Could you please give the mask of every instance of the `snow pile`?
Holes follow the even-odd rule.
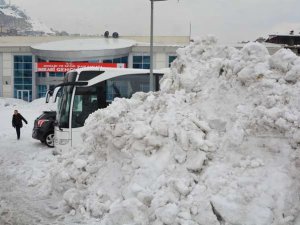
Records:
[[[16,107],[23,106],[28,104],[29,103],[23,100],[12,98],[8,98],[0,97],[0,107]]]
[[[41,98],[34,100],[31,102],[30,103],[26,101],[19,99],[12,98],[8,98],[0,97],[0,107],[5,107],[18,110],[19,108],[26,109],[34,109],[35,111],[36,112],[41,113],[39,112],[45,111],[56,110],[56,104],[54,103],[45,103],[45,98]]]
[[[299,58],[290,51],[284,49],[271,56],[263,45],[256,43],[250,43],[240,50],[229,47],[218,46],[215,38],[206,38],[178,51],[178,59],[172,64],[171,72],[164,77],[161,84],[162,91],[158,93],[137,93],[130,99],[116,99],[108,108],[95,112],[87,121],[83,135],[84,145],[79,149],[73,149],[59,157],[59,167],[52,171],[52,192],[63,195],[63,204],[66,211],[72,215],[83,215],[86,220],[104,225],[138,224],[169,225],[217,225],[221,224],[260,225],[280,224],[291,225],[299,222],[300,206],[299,194],[300,186],[300,103]]]
[[[0,189],[0,225],[9,224],[21,225],[30,224],[34,225],[57,224],[62,224],[53,222],[51,203],[54,202],[47,194],[47,190],[43,185],[43,181],[52,167],[52,163],[55,159],[48,147],[37,140],[32,138],[32,131],[34,124],[34,120],[41,115],[42,111],[48,109],[48,105],[45,104],[45,99],[36,100],[31,103],[16,99],[8,98],[0,98],[0,178],[1,182]],[[28,122],[28,124],[23,123],[21,131],[21,139],[17,141],[16,131],[12,126],[12,116],[16,108]]]
[[[33,101],[29,103],[30,108],[34,108],[37,112],[37,110],[40,111],[56,111],[56,103],[53,103],[52,101],[48,103],[46,103],[46,99],[44,98],[38,98],[40,99],[33,100]]]

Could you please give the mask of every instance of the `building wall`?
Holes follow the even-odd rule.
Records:
[[[165,53],[157,53],[156,52],[154,61],[155,63],[154,68],[157,69],[165,68],[168,67],[167,58]]]
[[[14,97],[14,83],[13,68],[14,70],[13,56],[16,54],[32,54],[30,53],[30,48],[29,46],[25,46],[21,44],[19,45],[15,44],[11,44],[11,41],[15,38],[4,37],[0,37],[1,42],[0,51],[0,56],[1,54],[0,61],[0,80],[2,81],[2,85],[0,89],[0,96],[7,97]]]
[[[0,52],[0,97],[3,97],[3,62],[2,57],[3,59],[3,53]]]
[[[179,47],[180,46],[166,46],[163,45],[159,46],[154,46],[153,51],[153,68],[156,69],[168,68],[169,66],[169,56],[175,56],[177,55],[176,52]],[[131,53],[129,58],[130,58],[129,62],[132,62],[132,56],[135,55],[144,54],[148,54],[149,56],[149,46],[141,45],[137,45],[139,46],[134,46]],[[132,67],[132,64],[129,63],[129,67]]]
[[[68,37],[0,37],[0,96],[7,97],[14,97],[14,56],[32,55],[30,46],[34,44],[60,40],[73,39],[76,37]],[[154,37],[154,58],[153,65],[155,69],[165,68],[169,66],[169,55],[176,55],[177,46],[186,46],[189,42],[189,37]],[[33,99],[37,98],[39,85],[50,87],[51,85],[59,83],[64,78],[54,77],[49,77],[48,72],[46,77],[37,77],[35,65],[35,61],[37,59],[34,55],[32,63],[33,67],[32,80],[32,95]],[[132,47],[132,51],[128,56],[128,67],[133,68],[133,55],[149,55],[149,37],[146,36],[142,37],[127,37],[121,37],[119,38],[134,40],[138,42],[137,45]],[[77,37],[76,38],[98,38],[96,37]],[[99,58],[100,61],[103,60]]]
[[[181,45],[185,45],[189,44],[190,40],[190,37],[188,36],[154,36],[153,38],[153,42],[162,44],[167,45],[173,43],[171,44]],[[139,42],[150,43],[150,36],[121,36],[120,38],[133,40]]]
[[[2,57],[3,69],[3,97],[13,97],[13,73],[12,64],[13,66],[12,54],[10,53],[3,53]]]
[[[2,84],[0,88],[0,96],[14,98],[14,56],[19,55],[30,55],[32,54],[25,51],[28,49],[22,49],[20,52],[15,50],[21,50],[14,47],[10,48],[6,47],[5,52],[0,53],[0,84]],[[45,77],[36,77],[35,68],[35,60],[34,62],[35,57],[33,57],[33,63],[32,86],[32,96],[34,100],[38,95],[37,91],[38,85],[47,85],[47,87],[55,83],[59,83],[64,79],[57,77],[49,77],[49,74]],[[174,55],[177,48],[174,47],[166,52],[163,47],[156,47],[154,51],[153,60],[153,65],[154,69],[158,69],[165,68],[169,66],[168,59],[168,55]],[[140,55],[142,54],[149,55],[149,47],[145,46],[141,46],[139,47],[135,47],[135,50],[129,54],[128,59],[128,67],[131,68],[133,67],[133,55]]]
[[[0,45],[3,46],[30,46],[36,44],[54,41],[58,41],[76,39],[87,39],[104,38],[100,36],[44,36],[0,36]],[[154,43],[158,43],[166,45],[171,44],[181,45],[185,45],[189,44],[190,40],[189,36],[154,36]],[[125,39],[132,40],[138,42],[149,43],[150,41],[150,37],[148,36],[119,36],[120,39]]]

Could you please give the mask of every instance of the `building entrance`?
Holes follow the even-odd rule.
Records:
[[[21,99],[28,102],[30,101],[30,91],[28,90],[17,90],[17,99]]]

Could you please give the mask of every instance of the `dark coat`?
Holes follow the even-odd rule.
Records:
[[[22,121],[23,120],[27,125],[27,121],[19,112],[18,114],[14,115],[16,114],[13,115],[12,120],[12,126],[15,127],[21,127],[23,126]]]

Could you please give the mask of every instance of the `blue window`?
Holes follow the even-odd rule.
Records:
[[[32,70],[32,63],[24,63],[24,69],[27,70]]]
[[[23,78],[14,78],[14,84],[23,84]]]
[[[50,72],[49,75],[49,77],[64,77],[64,73],[60,72]]]
[[[14,97],[22,99],[26,101],[31,101],[32,99],[32,72],[33,67],[32,60],[32,56],[30,55],[15,55],[14,58]]]
[[[150,69],[150,56],[148,55],[140,55],[138,56],[133,56],[133,68],[144,69]]]
[[[47,90],[47,86],[45,85],[38,85],[37,92],[37,97],[40,98],[45,97]]]
[[[168,58],[169,63],[169,67],[170,67],[172,62],[178,57],[175,56],[169,56],[169,60]]]
[[[41,77],[46,77],[46,73],[44,72],[37,72],[36,74],[38,75],[36,76],[40,78]]]
[[[23,74],[24,78],[32,78],[32,70],[23,70]]]
[[[103,63],[122,63],[126,64],[127,67],[128,61],[128,57],[126,56],[124,57],[117,58],[111,59],[107,59],[103,60]]]
[[[23,62],[23,56],[16,55],[15,57],[14,55],[14,62]]]
[[[23,75],[22,71],[15,70],[14,72],[14,76],[15,78],[18,77],[23,77]]]
[[[87,62],[91,63],[98,63],[100,61],[97,59],[92,59]]]
[[[24,90],[32,90],[32,85],[24,85]]]
[[[30,78],[24,78],[23,81],[23,83],[27,85],[28,84],[32,85],[32,79]]]
[[[142,63],[143,61],[143,56],[133,56],[133,62],[136,63]]]
[[[122,57],[121,59],[121,63],[125,63],[128,64],[128,57],[126,56],[127,57]]]
[[[24,68],[24,64],[22,63],[14,63],[14,69],[17,70],[23,70]]]
[[[25,62],[33,63],[32,62],[32,56],[23,56],[24,63]]]
[[[45,62],[47,61],[40,58],[36,58],[38,59],[35,61],[40,62]]]
[[[117,59],[113,59],[113,63],[121,63],[121,58],[115,58]]]

